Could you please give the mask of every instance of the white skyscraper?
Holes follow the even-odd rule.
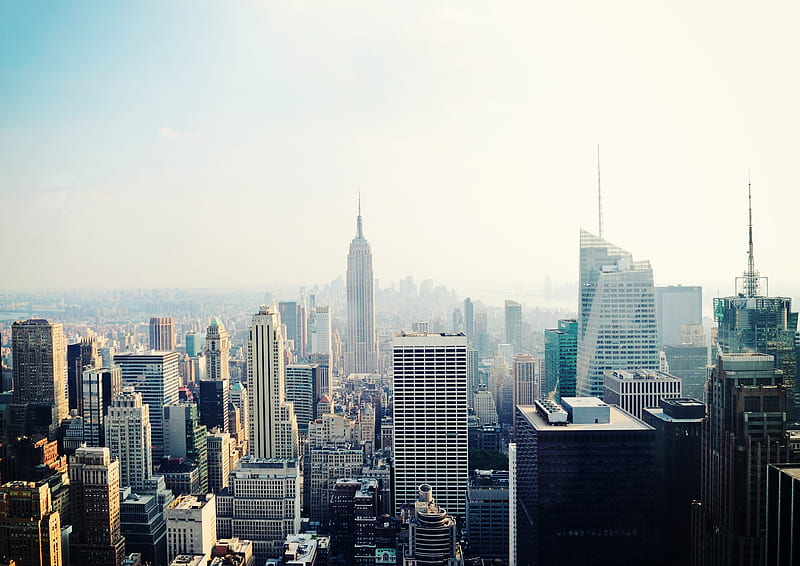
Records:
[[[468,446],[467,427],[467,337],[463,334],[430,333],[420,334],[403,333],[393,339],[395,486],[396,511],[403,504],[413,504],[417,497],[419,486],[426,483],[432,486],[440,503],[453,515],[463,515],[465,508],[464,499],[468,480],[467,459]]]
[[[219,319],[215,317],[211,321],[207,329],[205,353],[206,363],[206,376],[208,380],[215,381],[229,380],[229,359],[230,345],[229,334],[226,330],[224,325]]]
[[[317,306],[315,310],[314,319],[314,333],[312,336],[312,354],[324,354],[330,356],[331,352],[331,308],[328,306]]]
[[[120,461],[120,486],[141,490],[145,488],[145,482],[151,477],[152,469],[151,430],[148,406],[142,403],[142,395],[130,387],[126,387],[112,399],[105,421],[105,444],[110,450],[112,457]]]
[[[375,298],[371,247],[363,235],[362,222],[359,202],[359,213],[357,219],[357,233],[350,245],[347,263],[347,329],[345,359],[345,373],[371,373],[377,371],[377,345],[375,327],[374,299]]]
[[[247,366],[248,382],[247,387],[249,419],[249,455],[259,458],[297,458],[299,454],[299,439],[297,422],[291,403],[285,401],[284,341],[281,332],[280,314],[263,305],[253,317],[247,348]]]
[[[580,313],[578,333],[577,372],[577,390],[579,395],[603,398],[603,372],[608,370],[627,369],[659,370],[653,274],[649,261],[633,261],[630,253],[582,229],[580,235]]]

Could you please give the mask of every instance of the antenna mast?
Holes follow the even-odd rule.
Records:
[[[752,198],[750,176],[750,172],[748,169],[748,260],[747,269],[740,278],[736,280],[741,282],[737,291],[744,297],[754,297],[759,296],[762,278],[759,272],[755,269],[753,237],[752,204]],[[766,284],[767,279],[763,278]]]
[[[599,236],[602,240],[604,238],[603,229],[602,199],[601,194],[601,187],[600,164],[600,146],[598,141],[597,146],[597,180],[598,202],[598,220]]]

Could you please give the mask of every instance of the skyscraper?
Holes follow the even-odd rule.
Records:
[[[247,347],[247,356],[249,429],[249,455],[259,458],[297,458],[299,453],[299,440],[297,424],[292,405],[285,400],[284,344],[281,328],[281,317],[269,307],[263,305],[253,317]]]
[[[174,351],[176,347],[175,329],[173,317],[151,317],[149,324],[149,346],[151,350],[162,351]]]
[[[578,320],[570,319],[558,320],[558,328],[545,330],[545,374],[542,389],[542,397],[550,397],[559,400],[561,396],[571,397],[576,395],[576,370],[578,327]]]
[[[763,564],[765,549],[767,464],[789,461],[786,439],[786,389],[781,372],[775,369],[773,355],[737,353],[720,355],[709,381],[708,413],[703,426],[701,501],[695,508],[692,554],[702,566],[720,566],[730,564],[753,566]]]
[[[163,406],[177,402],[180,379],[178,367],[179,356],[177,352],[153,351],[146,353],[123,353],[115,355],[114,362],[121,367],[123,387],[132,387],[142,395],[142,402],[150,407],[150,420],[152,431],[152,442],[153,458],[159,460],[164,454]]]
[[[200,422],[196,404],[183,402],[165,406],[164,411],[165,456],[184,459],[198,468],[200,490],[203,494],[208,491],[208,470],[207,429]]]
[[[216,317],[214,317],[207,328],[205,351],[207,379],[214,381],[223,381],[229,379],[229,367],[230,345],[229,333],[227,332],[223,323]]]
[[[464,323],[466,336],[469,344],[475,346],[475,330],[474,307],[474,303],[468,296],[464,301]]]
[[[584,396],[603,397],[603,371],[617,369],[659,370],[653,275],[649,261],[633,261],[630,253],[582,229],[580,235],[580,304],[576,377],[578,394]]]
[[[104,421],[113,397],[121,391],[121,370],[117,366],[109,368],[91,368],[84,370],[82,378],[82,413],[84,424],[84,441],[89,446],[105,446],[104,429]]]
[[[395,504],[398,511],[401,505],[414,503],[420,485],[427,483],[434,488],[440,501],[453,515],[463,515],[468,474],[467,467],[468,438],[467,433],[467,340],[463,334],[416,334],[402,333],[393,339],[394,398]]]
[[[363,235],[362,220],[359,201],[359,212],[357,218],[357,232],[350,245],[347,261],[347,327],[345,359],[345,373],[371,373],[378,371],[377,356],[377,346],[375,324],[375,294],[371,247]]]
[[[298,303],[295,301],[283,301],[278,303],[278,309],[281,323],[285,325],[286,331],[284,337],[284,341],[291,341],[292,349],[295,353],[299,351],[298,336],[298,330],[299,326],[298,317]]]
[[[425,484],[418,486],[418,495],[414,505],[414,511],[409,523],[409,543],[406,556],[403,557],[403,563],[410,561],[415,564],[430,566],[463,566],[463,557],[457,536],[456,521],[446,508],[441,507],[435,503],[432,493],[432,486]]]
[[[661,346],[680,343],[682,326],[687,324],[702,325],[702,286],[678,286],[663,286],[655,288],[656,314],[659,342]]]
[[[85,368],[100,365],[100,356],[97,341],[93,338],[83,338],[77,343],[67,345],[68,396],[69,406],[70,410],[77,410],[79,415],[82,413],[82,375]]]
[[[519,302],[511,300],[505,300],[505,341],[513,346],[513,354],[517,354],[526,353],[527,348],[523,348],[522,331],[522,316],[521,305]],[[511,359],[511,356],[506,359]]]
[[[536,361],[532,356],[524,354],[516,354],[513,359],[512,369],[513,391],[513,400],[510,409],[512,412],[512,422],[515,427],[516,423],[516,412],[515,407],[518,405],[532,405],[539,394],[537,390],[537,382],[535,372]]]
[[[21,566],[62,566],[61,524],[59,513],[54,509],[51,491],[46,482],[11,481],[0,486],[0,556],[12,559]]]
[[[118,461],[112,459],[108,448],[82,447],[76,450],[69,463],[70,498],[73,511],[72,516],[73,530],[70,541],[70,550],[73,564],[84,564],[96,566],[118,566],[124,555],[125,547],[125,540],[121,533],[120,516],[120,470]]]
[[[331,307],[328,306],[318,305],[315,310],[314,317],[314,332],[312,336],[312,345],[311,354],[320,354],[331,355],[331,318],[332,316]]]
[[[113,398],[105,420],[105,446],[109,448],[112,457],[120,462],[120,486],[124,488],[129,486],[137,490],[143,490],[152,473],[151,428],[149,414],[149,407],[142,402],[142,394],[137,392],[131,387],[126,387]]]
[[[12,426],[23,434],[37,433],[47,437],[52,437],[62,421],[68,415],[66,350],[62,323],[52,323],[41,318],[14,322],[12,326],[12,342],[14,387],[12,395]]]
[[[662,399],[673,399],[682,398],[681,379],[669,374],[658,371],[618,370],[613,370],[604,372],[604,395],[603,400],[607,403],[618,406],[641,420],[644,408],[657,408]]]

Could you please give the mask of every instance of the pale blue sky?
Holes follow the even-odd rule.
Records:
[[[547,273],[557,283],[577,280],[578,228],[596,229],[595,144],[601,141],[606,238],[653,263],[657,283],[704,284],[708,295],[733,291],[733,279],[745,266],[747,168],[752,168],[756,227],[756,261],[774,293],[793,293],[800,283],[794,248],[799,178],[800,87],[796,71],[798,9],[793,3],[595,2],[252,2],[4,2],[0,12],[0,288],[155,287],[324,283],[344,273],[347,247],[355,229],[356,193],[361,187],[366,235],[374,247],[376,276],[384,282],[409,274],[447,284],[473,280],[540,284]]]

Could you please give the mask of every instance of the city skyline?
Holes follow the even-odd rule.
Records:
[[[777,251],[797,203],[799,178],[791,160],[800,142],[789,134],[799,122],[797,81],[787,72],[799,40],[788,26],[799,7],[784,3],[753,11],[734,6],[725,12],[725,26],[711,7],[576,3],[568,6],[407,4],[402,11],[368,5],[312,7],[251,2],[196,7],[179,1],[155,8],[67,3],[47,8],[11,3],[0,7],[1,54],[0,145],[4,173],[0,207],[13,212],[0,227],[0,251],[5,259],[0,285],[4,290],[88,286],[176,287],[328,281],[343,273],[339,245],[350,236],[349,218],[360,186],[379,280],[397,280],[410,272],[450,283],[475,278],[472,257],[481,257],[483,274],[495,281],[573,282],[576,229],[597,229],[596,143],[601,145],[605,237],[652,261],[657,284],[700,284],[710,293],[730,294],[730,265],[744,266],[747,170],[752,168],[756,254],[758,268],[789,286],[797,271]],[[279,272],[250,260],[240,242],[269,242],[247,217],[247,210],[301,211],[311,203],[327,214],[300,232],[291,213],[271,215],[271,231],[293,234],[293,245],[271,250]],[[79,242],[91,242],[98,263],[88,283],[67,251]],[[143,217],[162,211],[175,235],[139,229]],[[190,270],[187,265],[205,265],[210,253],[240,267],[235,270]],[[180,235],[202,234],[210,225],[221,236],[194,248]],[[296,257],[294,249],[314,250],[309,259]],[[25,231],[26,249],[11,245]],[[528,262],[513,261],[522,245]],[[130,239],[102,237],[118,230]],[[454,261],[439,261],[445,247]],[[526,21],[542,24],[532,35]],[[456,235],[461,246],[445,245]],[[179,247],[183,261],[172,261]]]

